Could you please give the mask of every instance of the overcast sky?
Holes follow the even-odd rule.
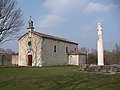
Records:
[[[101,22],[103,30],[103,33],[104,49],[111,50],[114,48],[115,43],[119,43],[120,45],[120,0],[17,0],[18,2],[18,7],[21,7],[23,14],[24,22],[25,24],[22,29],[20,33],[21,33],[21,35],[27,32],[28,22],[30,16],[32,16],[32,20],[34,21],[34,25],[35,31],[36,31],[48,34],[59,37],[68,39],[79,43],[79,47],[85,47],[90,49],[94,48],[95,50],[97,46],[97,23],[100,22]],[[1,47],[7,49],[5,48],[9,48],[17,52],[18,50],[18,42],[17,40],[13,40],[5,43],[0,46]]]

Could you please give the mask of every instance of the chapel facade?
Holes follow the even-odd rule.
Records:
[[[41,33],[39,32],[34,31],[33,22],[31,19],[27,22],[29,23],[29,27],[27,28],[28,30],[24,35],[19,38],[19,53],[18,62],[18,66],[40,66],[38,67],[46,66],[63,65],[68,65],[69,63],[69,57],[68,53],[78,51],[78,43],[70,41],[70,40],[65,39],[50,35]]]

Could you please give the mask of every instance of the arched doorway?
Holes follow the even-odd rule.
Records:
[[[28,66],[32,66],[32,55],[28,55]]]

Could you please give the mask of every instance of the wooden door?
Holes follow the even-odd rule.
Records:
[[[31,66],[32,66],[32,55],[28,55],[28,65]]]

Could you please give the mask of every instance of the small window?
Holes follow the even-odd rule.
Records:
[[[45,38],[43,38],[43,41],[45,41]]]
[[[28,46],[31,46],[31,41],[28,41]]]
[[[76,47],[74,50],[76,51]]]
[[[56,54],[56,46],[54,46],[54,51]]]
[[[66,47],[66,53],[68,53],[68,47]]]

